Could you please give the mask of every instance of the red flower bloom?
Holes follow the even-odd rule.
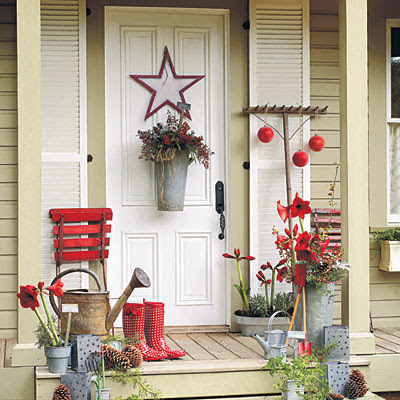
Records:
[[[284,229],[287,236],[290,237],[291,237],[291,233],[289,229],[287,228]]]
[[[251,256],[245,256],[247,257],[242,257],[239,259],[244,259],[250,261],[255,260],[255,257]]]
[[[320,255],[322,258],[325,252],[327,247],[328,247],[330,240],[330,238],[327,238],[327,239],[319,243],[320,247]]]
[[[237,259],[238,258],[240,257],[240,249],[238,248],[237,250],[235,247],[234,252],[235,255]]]
[[[244,259],[250,261],[255,260],[255,257],[251,256],[246,256],[240,257],[240,251],[239,247],[237,250],[235,247],[234,252],[234,256],[227,253],[222,254],[223,257],[228,258],[237,259],[235,260],[239,261]]]
[[[306,214],[310,214],[311,213],[311,209],[309,205],[311,203],[308,201],[303,201],[299,196],[297,192],[295,198],[291,207],[290,206],[291,217],[294,218],[298,216],[299,218],[304,219]]]
[[[40,306],[39,302],[37,298],[38,297],[38,293],[37,288],[32,285],[27,285],[25,286],[20,286],[20,292],[16,296],[20,299],[20,303],[23,308],[31,308],[33,312],[36,308]]]
[[[231,255],[227,253],[225,253],[221,255],[226,258],[230,258],[235,259],[236,257]]]
[[[307,246],[309,243],[311,238],[311,234],[306,231],[302,233],[301,233],[296,240],[297,244],[296,243],[296,247],[299,246]]]
[[[40,292],[42,291],[44,284],[44,282],[38,282],[38,288]]]
[[[270,262],[267,262],[267,264],[264,264],[260,266],[261,270],[271,269],[272,270],[273,268]]]
[[[276,278],[279,282],[283,282],[283,281],[285,278],[288,270],[287,267],[282,267],[281,269],[277,270],[278,273]]]
[[[276,268],[279,267],[287,262],[287,261],[286,257],[285,259],[280,260],[276,266]]]
[[[263,272],[260,269],[256,275],[257,279],[261,282],[261,286],[266,285],[270,285],[272,282],[272,280],[270,279],[267,280]]]
[[[54,295],[58,297],[62,297],[64,293],[63,292],[62,288],[64,284],[63,283],[60,279],[58,280],[57,280],[55,284],[45,288],[48,290]]]
[[[275,243],[278,249],[282,249],[283,250],[288,251],[292,249],[292,244],[291,240],[287,237],[283,235],[278,235],[276,240]]]
[[[295,224],[294,228],[293,229],[293,236],[296,237],[298,232],[298,224]]]
[[[277,203],[277,210],[280,217],[284,223],[285,223],[289,216],[289,207],[282,206],[279,200]]]
[[[296,245],[295,250],[298,262],[299,261],[305,261],[309,263],[313,262],[311,261],[316,261],[317,259],[315,252],[312,251],[309,247],[305,246]]]

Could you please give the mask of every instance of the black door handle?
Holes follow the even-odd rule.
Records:
[[[225,233],[226,223],[224,213],[225,209],[224,202],[224,185],[222,181],[217,181],[215,185],[216,208],[216,212],[220,215],[220,226],[221,232],[218,236],[219,239],[222,240],[225,238]]]

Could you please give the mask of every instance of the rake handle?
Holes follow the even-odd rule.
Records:
[[[302,295],[303,295],[302,299],[303,309],[303,329],[305,333],[305,341],[307,341],[307,335],[306,318],[306,301],[305,292],[305,288],[303,285],[302,291]]]
[[[289,328],[288,332],[290,332],[292,329],[294,322],[295,317],[297,312],[299,302],[301,291],[300,289],[299,291],[296,300],[294,309],[292,317]],[[288,343],[289,337],[287,336],[285,343],[286,346]]]

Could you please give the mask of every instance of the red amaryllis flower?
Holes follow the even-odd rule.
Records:
[[[296,240],[297,244],[296,247],[299,246],[307,246],[309,243],[311,238],[311,234],[306,231],[302,233],[301,233]]]
[[[290,206],[291,217],[294,218],[298,216],[299,218],[304,219],[306,214],[310,214],[311,213],[311,209],[309,205],[311,203],[308,201],[303,201],[299,196],[297,192],[296,195],[292,205]]]
[[[237,259],[238,258],[240,257],[240,249],[238,248],[237,250],[235,247],[234,252],[235,255]]]
[[[235,259],[236,257],[231,255],[227,253],[225,253],[221,255],[226,258],[230,258]]]
[[[244,259],[250,261],[255,260],[255,257],[251,256],[245,256],[247,257],[242,257],[239,259]]]
[[[266,285],[270,285],[272,282],[272,280],[270,279],[267,280],[263,272],[260,269],[256,275],[257,279],[261,282],[261,286]]]
[[[330,238],[327,238],[327,239],[319,243],[320,247],[320,253],[321,257],[323,256],[325,252],[327,247],[328,247],[330,240]]]
[[[40,306],[39,302],[37,298],[38,297],[38,293],[37,288],[32,285],[28,285],[24,286],[20,286],[20,292],[16,296],[20,299],[20,303],[23,308],[31,308],[34,312],[36,308]]]
[[[234,256],[227,253],[222,254],[223,257],[228,258],[236,259],[237,261],[246,260],[250,261],[255,260],[255,257],[251,256],[246,256],[240,257],[240,249],[236,249],[235,247],[234,252]]]
[[[289,207],[282,206],[279,200],[277,203],[277,210],[280,217],[284,223],[285,223],[289,216]]]
[[[40,292],[42,291],[44,284],[44,282],[38,282],[38,288]]]
[[[271,269],[272,270],[273,268],[270,262],[267,262],[267,263],[260,266],[261,270]]]
[[[286,263],[287,262],[287,258],[280,260],[276,266],[276,268],[277,268]]]
[[[293,229],[293,236],[296,237],[298,232],[298,224],[295,224],[294,228]]]
[[[287,267],[282,267],[281,269],[277,270],[278,273],[276,278],[279,282],[283,282],[284,278],[285,279],[288,269]]]
[[[286,236],[282,235],[278,235],[276,240],[275,243],[278,249],[280,249],[288,251],[292,249],[292,244],[290,239]]]
[[[54,295],[58,297],[62,297],[64,293],[63,292],[62,288],[64,284],[63,283],[60,279],[58,280],[57,280],[55,284],[45,288],[48,290]]]
[[[309,263],[310,263],[317,260],[316,254],[310,248],[306,246],[302,246],[296,245],[295,250],[298,262],[299,261],[305,261]]]

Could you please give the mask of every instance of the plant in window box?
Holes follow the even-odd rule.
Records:
[[[208,146],[206,145],[202,136],[196,136],[194,131],[190,131],[190,127],[188,123],[183,121],[183,115],[184,111],[183,109],[179,120],[169,112],[166,123],[158,123],[153,128],[146,131],[138,131],[138,136],[142,142],[141,155],[138,157],[147,161],[152,161],[155,165],[155,170],[158,194],[158,210],[163,211],[182,211],[184,206],[184,201],[188,166],[194,161],[198,162],[208,169],[211,154],[213,154]]]
[[[39,282],[36,288],[32,285],[20,286],[20,290],[17,296],[20,301],[20,305],[24,308],[29,308],[34,311],[40,323],[38,328],[35,332],[38,340],[39,347],[44,347],[45,354],[47,359],[48,366],[51,373],[61,373],[66,372],[68,365],[68,360],[71,353],[71,346],[67,344],[63,345],[62,341],[58,334],[55,324],[49,312],[44,296],[51,293],[58,297],[63,297],[63,284],[61,280],[57,280],[54,285],[44,288],[44,282]],[[47,323],[43,318],[39,310],[40,304],[38,298],[39,296],[47,318]]]
[[[384,271],[395,272],[400,272],[400,228],[392,228],[394,229],[378,230],[372,232],[377,242],[380,246],[380,256],[379,269]]]

